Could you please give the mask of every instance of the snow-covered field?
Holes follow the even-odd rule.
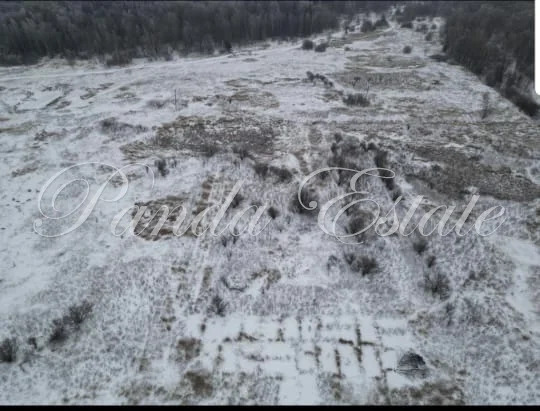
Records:
[[[422,33],[393,26],[373,33],[333,33],[325,53],[302,50],[299,43],[269,43],[214,57],[177,59],[170,62],[139,62],[124,68],[107,69],[87,62],[70,67],[52,60],[33,67],[0,68],[0,171],[0,341],[15,337],[16,359],[0,363],[0,403],[318,404],[323,403],[540,403],[540,148],[537,124],[463,68],[428,58],[441,50],[436,37],[429,43]],[[381,237],[368,232],[362,244],[343,244],[322,231],[314,214],[295,212],[291,206],[303,177],[322,167],[349,165],[359,170],[382,163],[397,173],[393,187],[376,176],[364,180],[371,197],[388,211],[399,193],[404,197],[395,210],[402,218],[416,194],[424,195],[428,206],[456,205],[455,221],[474,193],[481,194],[471,218],[496,205],[504,206],[506,219],[493,235],[429,235],[424,244],[418,234]],[[262,234],[178,236],[163,233],[156,237],[111,233],[110,224],[117,212],[141,202],[155,211],[163,204],[187,207],[187,221],[210,205],[219,205],[241,178],[240,203],[226,213],[226,220],[251,205],[269,204],[277,211]],[[88,217],[76,230],[49,238],[75,225],[84,206],[65,218],[49,219],[72,211],[82,200],[88,202],[113,170],[132,163],[149,164],[151,171],[134,165],[124,170],[130,181],[124,197],[109,202],[122,191],[122,182],[110,183]],[[62,176],[85,176],[90,193],[85,200],[86,185],[80,181],[63,188],[52,210],[52,187],[38,203],[39,192],[47,181],[67,167],[91,162]],[[345,193],[350,187],[333,172],[313,179],[312,189],[321,201]],[[370,106],[346,106],[341,98],[349,92],[363,92],[368,81]],[[404,372],[400,359],[409,352],[421,356],[425,363],[420,370]],[[93,307],[88,314],[59,326],[73,307],[87,301]],[[161,157],[177,160],[163,177],[153,163]],[[307,81],[306,71],[325,75],[334,85]],[[375,259],[375,267],[363,274],[356,263],[363,257]],[[492,114],[481,120],[483,93],[489,93]],[[410,55],[401,52],[406,45],[413,46]]]

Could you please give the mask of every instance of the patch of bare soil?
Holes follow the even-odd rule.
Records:
[[[372,88],[393,89],[397,88],[401,89],[424,90],[430,90],[430,85],[415,72],[397,72],[393,73],[383,72],[373,72],[367,69],[357,68],[338,73],[334,77],[337,82],[345,86],[355,88],[353,89],[361,90],[365,87],[366,81]]]
[[[393,389],[385,395],[385,399],[380,398],[376,403],[389,403],[395,405],[464,405],[464,393],[457,385],[447,381],[437,381],[435,382],[427,382],[422,385],[417,387],[411,386],[400,389]]]
[[[272,108],[279,107],[279,103],[276,97],[271,93],[266,91],[262,91],[255,89],[245,89],[247,90],[242,90],[236,93],[231,97],[232,101],[245,103],[251,107]]]
[[[478,188],[479,195],[488,195],[501,200],[531,201],[540,197],[540,187],[525,177],[514,174],[510,168],[505,166],[494,167],[480,162],[455,149],[442,147],[436,144],[417,145],[411,144],[408,148],[423,158],[436,161],[444,166],[432,167],[428,169],[424,168],[419,171],[416,177],[426,182],[429,187],[454,198],[461,198],[466,188],[472,186]]]
[[[368,68],[401,69],[418,69],[426,66],[426,62],[419,58],[394,55],[388,55],[389,49],[382,48],[380,54],[371,54],[367,56],[361,55],[347,56],[349,61],[345,65],[346,69],[356,70],[368,67]]]
[[[179,222],[181,225],[181,231],[188,224],[191,217],[184,214],[188,208],[185,199],[181,197],[171,195],[164,198],[153,200],[146,202],[138,202],[134,205],[140,208],[134,208],[132,212],[132,217],[136,217],[138,210],[142,207],[146,207],[146,211],[144,212],[134,228],[134,234],[144,239],[155,241],[159,239],[171,237],[174,235],[174,228]],[[162,218],[166,218],[163,223],[160,229],[155,233],[154,232],[159,225]],[[186,234],[191,233],[188,230]]]
[[[197,156],[202,154],[207,157],[223,151],[227,151],[233,147],[241,147],[252,154],[270,155],[273,151],[274,141],[279,134],[281,129],[285,124],[282,119],[273,119],[269,120],[249,117],[235,117],[207,118],[192,116],[188,117],[180,116],[175,121],[164,124],[158,128],[154,136],[146,141],[138,141],[124,145],[121,149],[127,158],[131,160],[139,159],[166,152],[181,152]]]
[[[86,100],[92,97],[93,97],[101,91],[108,89],[108,88],[114,84],[115,83],[104,83],[95,88],[86,88],[86,93],[80,96],[81,100]]]

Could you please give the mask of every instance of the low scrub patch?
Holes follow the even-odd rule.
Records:
[[[351,106],[358,106],[365,107],[370,105],[370,101],[368,99],[365,95],[358,93],[354,93],[356,94],[348,94],[345,98],[344,96],[343,101],[346,105]]]

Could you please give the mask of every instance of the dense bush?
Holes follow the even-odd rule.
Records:
[[[504,92],[505,96],[510,100],[524,112],[530,116],[536,115],[539,111],[540,107],[531,97],[526,95],[519,91],[515,88],[510,86],[505,89]]]
[[[302,44],[302,49],[307,50],[312,50],[314,46],[313,40],[305,39]]]
[[[407,45],[407,47],[406,45],[403,49],[403,53],[406,54],[410,54],[412,51],[412,47]]]
[[[256,174],[262,178],[266,178],[272,176],[276,177],[279,182],[287,182],[291,180],[293,175],[288,169],[281,167],[270,165],[263,163],[256,163],[253,167]]]
[[[240,159],[240,160],[244,160],[246,158],[250,157],[249,151],[244,147],[240,146],[233,146],[232,150],[233,152],[233,153],[237,154]]]
[[[275,207],[271,206],[270,206],[267,211],[269,215],[272,219],[275,219],[279,214],[278,210]]]
[[[375,28],[373,24],[370,20],[364,20],[361,27],[361,32],[364,33],[370,32],[374,30]]]
[[[377,263],[375,259],[367,256],[359,256],[353,253],[347,253],[343,256],[345,260],[353,272],[360,272],[364,276],[373,273],[378,267]]]
[[[328,44],[323,42],[317,45],[314,50],[317,52],[325,52],[328,46]]]
[[[17,343],[15,338],[5,338],[0,344],[0,363],[3,362],[10,363],[15,361],[16,359],[17,347]]]
[[[384,28],[389,27],[389,25],[384,14],[383,14],[380,19],[377,20],[374,25],[375,28]]]
[[[311,209],[310,203],[314,201],[318,204],[319,200],[317,195],[314,190],[306,187],[303,187],[300,193],[301,204],[298,198],[298,193],[299,192],[295,191],[294,195],[291,199],[290,206],[291,211],[300,214],[311,214],[317,212],[317,208]]]
[[[360,106],[364,107],[369,106],[370,103],[367,97],[363,94],[357,93],[353,94],[349,93],[343,100],[343,101],[346,105],[353,106]]]
[[[420,238],[419,240],[413,243],[413,247],[415,251],[419,254],[421,254],[426,250],[427,246],[428,245],[426,240],[424,238]]]
[[[355,210],[349,222],[347,229],[348,234],[355,234],[359,233],[363,238],[365,235],[368,227],[373,227],[374,219],[375,216],[370,212],[365,210]],[[348,211],[354,209],[350,208]]]
[[[130,53],[120,51],[119,53],[118,51],[113,53],[111,57],[106,60],[106,65],[109,66],[121,66],[130,64],[132,60],[129,54]]]

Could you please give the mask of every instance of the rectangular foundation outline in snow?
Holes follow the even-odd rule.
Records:
[[[366,386],[374,384],[384,375],[394,374],[400,352],[413,347],[412,339],[406,328],[408,323],[404,320],[388,319],[374,319],[368,316],[359,316],[351,315],[338,317],[320,316],[278,318],[240,315],[233,314],[226,317],[206,317],[198,315],[187,317],[187,337],[201,340],[201,352],[197,359],[192,359],[215,373],[262,373],[271,376],[280,376],[290,382],[304,376],[311,376],[316,379],[325,375],[340,379],[356,385]]]

